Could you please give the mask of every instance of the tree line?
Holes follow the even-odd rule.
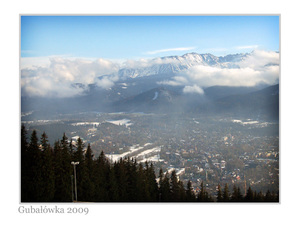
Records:
[[[61,140],[56,140],[52,147],[49,143],[48,138],[45,132],[38,138],[34,129],[28,141],[26,128],[22,124],[21,131],[21,202],[70,202],[76,199],[75,195],[77,192],[77,200],[81,202],[216,202],[279,202],[279,195],[268,192],[264,194],[260,192],[258,194],[249,187],[246,196],[242,195],[239,187],[234,186],[231,194],[226,183],[223,190],[219,184],[216,198],[210,195],[206,190],[202,181],[199,193],[193,191],[192,183],[189,181],[185,187],[182,181],[178,179],[174,169],[171,173],[160,171],[156,178],[154,165],[148,162],[142,163],[137,163],[136,159],[130,158],[121,159],[116,162],[111,162],[102,151],[96,159],[89,144],[88,143],[86,150],[80,137],[75,142],[71,140],[64,134]],[[77,191],[75,194],[74,183],[74,168],[71,162],[80,162],[76,167],[76,183]]]

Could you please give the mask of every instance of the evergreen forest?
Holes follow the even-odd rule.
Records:
[[[138,163],[135,159],[125,158],[115,162],[111,162],[102,151],[98,158],[94,157],[93,152],[89,144],[85,147],[82,139],[78,138],[76,142],[69,140],[65,133],[60,140],[55,141],[53,146],[49,145],[48,137],[45,132],[39,138],[35,130],[28,137],[25,126],[21,125],[21,202],[70,202],[74,201],[83,202],[279,202],[279,193],[275,193],[268,191],[265,193],[253,191],[249,186],[246,195],[243,195],[239,187],[233,186],[233,190],[229,190],[227,183],[222,188],[219,184],[216,196],[211,196],[205,189],[205,185],[201,182],[201,187],[199,192],[195,193],[190,181],[185,185],[178,178],[174,169],[170,174],[160,169],[156,177],[154,165],[148,162],[142,163]],[[72,165],[71,162],[78,162],[78,165]],[[76,175],[76,187],[74,184]]]

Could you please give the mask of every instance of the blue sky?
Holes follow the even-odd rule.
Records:
[[[92,58],[123,59],[149,58],[154,57],[172,55],[182,55],[188,52],[207,53],[211,53],[218,56],[235,53],[246,52],[250,52],[255,49],[260,49],[270,51],[279,51],[279,16],[25,16],[24,14],[21,18],[21,57],[37,57],[58,56]]]

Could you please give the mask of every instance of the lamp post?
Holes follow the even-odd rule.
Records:
[[[78,163],[80,162],[73,162],[72,160],[71,164],[73,165],[74,169],[74,173],[75,187],[75,197],[77,203],[77,190],[76,175],[76,165],[80,164]]]
[[[71,188],[72,198],[72,202],[74,202],[74,197],[73,184],[73,175],[71,175]]]

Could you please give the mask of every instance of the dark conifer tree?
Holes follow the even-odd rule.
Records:
[[[143,175],[144,191],[145,200],[143,201],[150,201],[151,197],[150,189],[150,185],[147,172],[148,172],[149,168],[149,165],[147,161],[146,160],[145,165],[142,171]]]
[[[171,197],[171,201],[180,201],[180,188],[178,180],[176,173],[176,172],[174,169],[171,173],[170,183]]]
[[[235,184],[233,187],[233,192],[231,197],[231,201],[234,202],[241,202],[243,198],[241,194],[240,189],[238,186],[237,188]]]
[[[137,166],[137,178],[136,182],[137,194],[136,192],[137,197],[137,201],[142,202],[149,201],[150,195],[148,187],[146,183],[146,174],[143,167],[142,163],[139,163]]]
[[[41,151],[45,151],[49,148],[47,147],[50,147],[48,140],[48,137],[44,131],[43,134],[41,136],[41,142],[40,140],[41,144]]]
[[[228,184],[226,183],[224,188],[222,197],[223,201],[224,202],[228,202],[230,200],[229,191]]]
[[[137,177],[138,179],[137,172],[137,164],[136,160],[130,159],[128,158],[125,162],[126,168],[127,166],[128,176],[128,197],[131,202],[134,202],[139,201],[137,197]]]
[[[262,192],[260,191],[256,196],[256,197],[255,201],[259,202],[263,202],[264,198],[264,196]]]
[[[27,150],[28,147],[27,134],[26,128],[24,124],[22,124],[21,127],[21,149]]]
[[[211,200],[204,186],[203,181],[202,181],[200,185],[200,191],[197,196],[197,201],[202,202],[207,202],[211,201]]]
[[[189,180],[187,184],[186,197],[186,201],[188,202],[192,202],[196,200],[195,195],[193,190],[191,181]]]
[[[238,199],[237,197],[238,201],[243,201],[244,199],[244,198],[241,192],[240,187],[238,187],[237,190],[237,195]]]
[[[48,202],[53,200],[55,191],[55,184],[54,167],[53,156],[53,152],[48,142],[48,138],[45,132],[42,134],[41,141],[42,150],[41,155],[42,155],[41,159],[42,163],[41,172],[42,179],[41,188],[43,191],[41,201],[44,202]]]
[[[253,195],[253,202],[257,202],[258,200],[258,196],[256,195],[258,195],[256,191],[257,190],[254,190]]]
[[[251,188],[252,187],[249,187],[246,194],[245,199],[246,202],[253,202],[254,200],[254,193]]]
[[[270,191],[268,189],[265,195],[265,199],[264,197],[265,202],[272,202],[272,196]]]
[[[164,177],[162,168],[161,167],[159,171],[158,184],[159,199],[159,201],[162,201],[162,187],[163,177]]]
[[[82,170],[83,177],[82,178],[82,184],[83,182],[82,189],[82,199],[83,201],[87,201],[89,202],[94,201],[95,197],[95,193],[94,176],[94,168],[92,151],[90,145],[91,144],[88,144],[83,163],[81,168]]]
[[[71,157],[71,161],[74,161],[74,150],[73,141],[74,140],[70,139],[69,148],[70,155]]]
[[[76,146],[77,147],[75,152],[74,153],[74,161],[78,162],[80,163],[78,164],[83,163],[84,159],[84,144],[81,138],[80,137],[77,139]]]
[[[114,166],[115,171],[115,175],[117,182],[118,186],[119,200],[121,202],[128,202],[128,172],[126,169],[126,167],[123,159],[121,158],[119,162]]]
[[[86,192],[85,188],[87,184],[86,185],[87,179],[87,175],[85,170],[84,159],[84,144],[81,138],[78,138],[76,144],[76,150],[74,153],[74,162],[79,162],[79,164],[75,167],[76,171],[77,189],[78,201],[85,201],[86,195],[85,197]]]
[[[60,141],[55,141],[53,151],[54,161],[54,165],[55,183],[55,191],[53,201],[58,202],[59,202],[61,198],[60,193],[59,193],[62,188],[61,176],[60,171],[61,166],[61,162],[60,162],[62,157],[61,148],[59,142]]]
[[[98,158],[95,163],[95,176],[94,180],[95,184],[95,201],[101,201],[99,202],[105,201],[109,201],[109,199],[112,199],[112,201],[115,201],[115,193],[110,195],[108,192],[110,191],[115,192],[117,193],[115,176],[114,174],[114,170],[113,173],[110,169],[110,165],[106,157],[105,156],[103,151],[102,150]]]
[[[237,198],[238,198],[237,195],[238,195],[237,192],[237,188],[235,184],[233,185],[233,189],[232,193],[231,198],[230,198],[232,202],[237,202],[238,201]]]
[[[73,173],[71,162],[71,157],[69,153],[69,150],[68,139],[64,133],[62,140],[60,142],[56,141],[54,145],[54,150],[55,172],[55,188],[54,201],[59,202],[68,202],[72,200],[72,189],[71,182],[70,178]],[[73,184],[74,186],[74,181]]]
[[[177,201],[182,202],[186,201],[186,190],[185,190],[183,182],[180,180],[178,180],[179,192],[179,196]]]
[[[109,184],[108,188],[109,192],[108,191],[109,197],[108,201],[115,202],[120,202],[119,191],[118,183],[115,175],[115,171],[116,163],[111,168],[109,171]]]
[[[93,158],[94,156],[92,150],[90,146],[90,144],[88,144],[88,145],[85,156],[85,163],[88,170],[89,174],[91,174],[94,168],[94,163]]]
[[[29,198],[31,202],[39,202],[42,196],[42,192],[43,192],[41,188],[42,179],[41,170],[42,165],[41,162],[41,152],[39,148],[39,146],[37,134],[35,130],[34,129],[31,135],[30,142],[28,150],[28,154],[29,172],[28,183],[29,181]]]
[[[150,167],[146,167],[146,172],[145,170],[146,176],[146,180],[149,191],[149,201],[154,201],[154,202],[158,201],[159,196],[158,193],[158,185],[157,185],[155,173],[153,164],[151,163],[150,162]]]
[[[72,174],[71,155],[68,153],[70,153],[68,139],[64,132],[61,142],[62,160],[62,179],[64,189],[63,190],[64,198],[63,196],[64,201],[69,201],[71,200],[70,183],[70,175]]]
[[[163,177],[161,184],[161,201],[166,202],[172,201],[171,200],[171,193],[170,180],[168,172],[168,170],[165,175]]]
[[[214,202],[214,200],[212,196],[207,193],[209,192],[205,191],[205,200],[203,201],[208,202]]]
[[[223,201],[222,194],[221,186],[219,183],[218,187],[217,198],[217,202],[222,202]]]
[[[27,132],[25,127],[22,123],[21,130],[21,202],[26,202],[30,201],[29,191],[30,185],[29,179],[30,173],[29,166],[30,168],[29,162],[28,149]]]
[[[56,141],[54,144],[54,150],[53,148],[54,156],[54,165],[55,183],[55,187],[54,200],[55,202],[59,202],[62,201],[63,197],[61,195],[61,190],[63,189],[62,174],[61,175],[62,167],[62,152],[61,147],[59,141]]]

